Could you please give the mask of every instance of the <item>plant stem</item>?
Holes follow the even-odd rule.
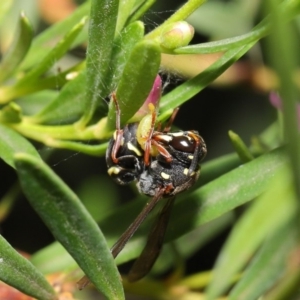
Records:
[[[70,125],[55,126],[47,125],[41,125],[31,124],[25,121],[21,122],[22,123],[6,124],[6,125],[12,128],[20,133],[25,136],[34,140],[39,141],[47,145],[54,144],[53,140],[79,140],[83,141],[99,139],[105,139],[110,137],[110,133],[105,130],[106,118],[103,118],[96,124],[82,129],[79,125],[79,123],[77,123]]]

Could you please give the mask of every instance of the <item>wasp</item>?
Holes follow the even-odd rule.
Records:
[[[183,131],[171,132],[171,127],[179,108],[174,110],[172,115],[165,127],[161,130],[161,125],[156,126],[157,113],[153,104],[149,104],[150,113],[145,116],[139,123],[128,124],[121,130],[120,125],[121,112],[115,95],[112,96],[116,110],[116,130],[113,137],[109,143],[106,154],[106,160],[108,168],[108,174],[119,184],[128,184],[135,181],[138,189],[142,194],[152,197],[145,207],[114,245],[111,250],[113,257],[117,256],[148,215],[160,200],[166,197],[166,202],[148,236],[146,245],[140,256],[135,262],[128,275],[129,281],[136,281],[145,276],[151,269],[161,250],[171,210],[175,199],[175,195],[188,189],[196,182],[200,173],[199,163],[205,156],[207,151],[205,142],[197,131]]]
[[[106,161],[108,169],[108,173],[118,184],[125,185],[135,182],[140,193],[150,196],[151,199],[132,223],[111,248],[111,253],[115,259],[136,231],[159,201],[166,201],[149,233],[145,247],[140,256],[133,265],[128,275],[128,281],[136,281],[144,277],[151,269],[161,250],[169,219],[176,195],[190,188],[197,180],[200,174],[200,163],[207,153],[206,144],[197,131],[183,131],[171,132],[171,127],[179,108],[174,110],[172,115],[163,130],[160,124],[156,126],[157,113],[153,104],[149,104],[149,113],[140,122],[128,124],[122,129],[120,125],[121,113],[115,94],[111,94],[116,110],[116,129],[108,145],[106,153]],[[89,281],[85,275],[78,283],[80,289],[87,285]]]

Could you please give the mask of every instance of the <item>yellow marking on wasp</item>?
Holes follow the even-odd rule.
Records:
[[[176,137],[179,136],[183,136],[184,133],[182,131],[178,131],[180,132],[171,133],[171,135]]]
[[[117,131],[114,131],[113,136],[114,140],[116,140],[117,135]]]
[[[185,175],[188,175],[189,169],[187,168],[185,168],[183,172]]]
[[[188,157],[191,161],[194,157],[193,155],[189,155]]]
[[[127,148],[135,153],[136,155],[141,156],[142,156],[142,155],[141,151],[137,148],[130,142],[127,143]]]
[[[166,173],[162,172],[161,171],[161,176],[162,178],[167,180],[170,179],[170,175]]]
[[[172,137],[167,135],[162,135],[164,134],[158,136],[160,140],[162,140],[168,142],[172,141]]]
[[[120,174],[118,173],[122,170],[118,167],[112,166],[114,167],[109,168],[108,171],[107,171],[110,176],[114,174],[115,175]]]

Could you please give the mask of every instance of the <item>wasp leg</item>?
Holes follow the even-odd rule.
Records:
[[[159,153],[160,154],[164,157],[166,162],[169,163],[173,160],[172,155],[167,151],[165,147],[158,142],[153,138],[151,142],[156,148]]]
[[[146,166],[149,166],[150,162],[150,157],[152,142],[152,138],[156,121],[156,113],[154,105],[151,102],[149,105],[149,109],[151,112],[152,117],[151,122],[151,127],[148,134],[145,144],[144,157],[144,162]]]

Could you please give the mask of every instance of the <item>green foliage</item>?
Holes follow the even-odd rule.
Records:
[[[56,296],[54,290],[44,277],[28,260],[23,257],[14,249],[9,244],[2,236],[0,236],[1,258],[1,280],[13,286],[23,292],[38,299],[52,300],[56,299]]]
[[[146,279],[141,286],[124,283],[125,289],[159,299],[174,299],[170,286],[185,286],[187,298],[190,289],[206,289],[197,295],[198,299],[204,294],[209,299],[258,299],[285,299],[290,296],[297,298],[300,271],[288,263],[299,245],[300,148],[297,107],[298,90],[293,79],[297,69],[297,48],[295,31],[291,29],[300,9],[299,0],[268,0],[264,8],[265,17],[253,28],[255,12],[261,9],[256,2],[250,8],[238,0],[223,9],[225,4],[213,1],[203,9],[201,0],[189,0],[161,25],[145,35],[144,23],[139,19],[156,2],[151,0],[136,1],[90,0],[81,5],[68,17],[35,36],[33,28],[25,14],[21,12],[13,37],[0,60],[0,158],[16,171],[22,191],[57,241],[35,253],[28,261],[16,252],[4,238],[0,236],[0,279],[26,294],[44,300],[59,298],[42,274],[70,272],[78,280],[74,272],[80,267],[97,289],[109,299],[124,299],[124,291],[116,265],[137,257],[141,251],[154,216],[150,216],[114,262],[109,249],[142,208],[144,201],[142,196],[118,208],[115,207],[117,194],[105,179],[101,179],[101,189],[108,189],[101,194],[101,204],[97,203],[98,193],[93,189],[97,184],[89,182],[81,192],[82,202],[52,170],[40,156],[33,141],[52,148],[70,150],[94,156],[103,156],[115,125],[115,110],[113,105],[107,105],[105,99],[114,92],[119,102],[122,114],[122,125],[126,124],[147,98],[162,62],[161,58],[165,49],[159,42],[163,33],[178,21],[187,20],[192,23],[199,19],[207,25],[203,30],[212,37],[225,39],[200,44],[172,47],[167,52],[179,58],[191,54],[224,53],[208,67],[161,97],[158,120],[165,121],[175,108],[190,100],[232,66],[263,38],[267,37],[266,55],[278,76],[283,105],[283,129],[274,123],[257,137],[249,148],[237,134],[230,130],[229,135],[236,153],[225,155],[203,163],[201,177],[193,190],[177,197],[165,242],[172,242],[172,246],[165,248],[153,271],[159,274],[175,264],[176,268],[166,286],[160,284]],[[184,276],[183,262],[231,224],[232,230],[211,272]],[[68,56],[68,51],[84,44],[88,44],[86,58],[67,63],[62,70],[57,70],[55,64]],[[4,26],[5,15],[13,6],[13,1],[4,1],[0,5],[0,26]],[[9,214],[13,204],[5,205],[0,205],[0,216]],[[237,15],[235,29],[228,24],[232,14]],[[237,220],[237,209],[241,205],[245,211]],[[249,32],[234,37],[237,29]],[[85,298],[90,300],[88,293],[82,292]],[[122,220],[122,227],[116,226]],[[254,13],[247,17],[249,10]],[[284,134],[282,142],[281,129]]]

